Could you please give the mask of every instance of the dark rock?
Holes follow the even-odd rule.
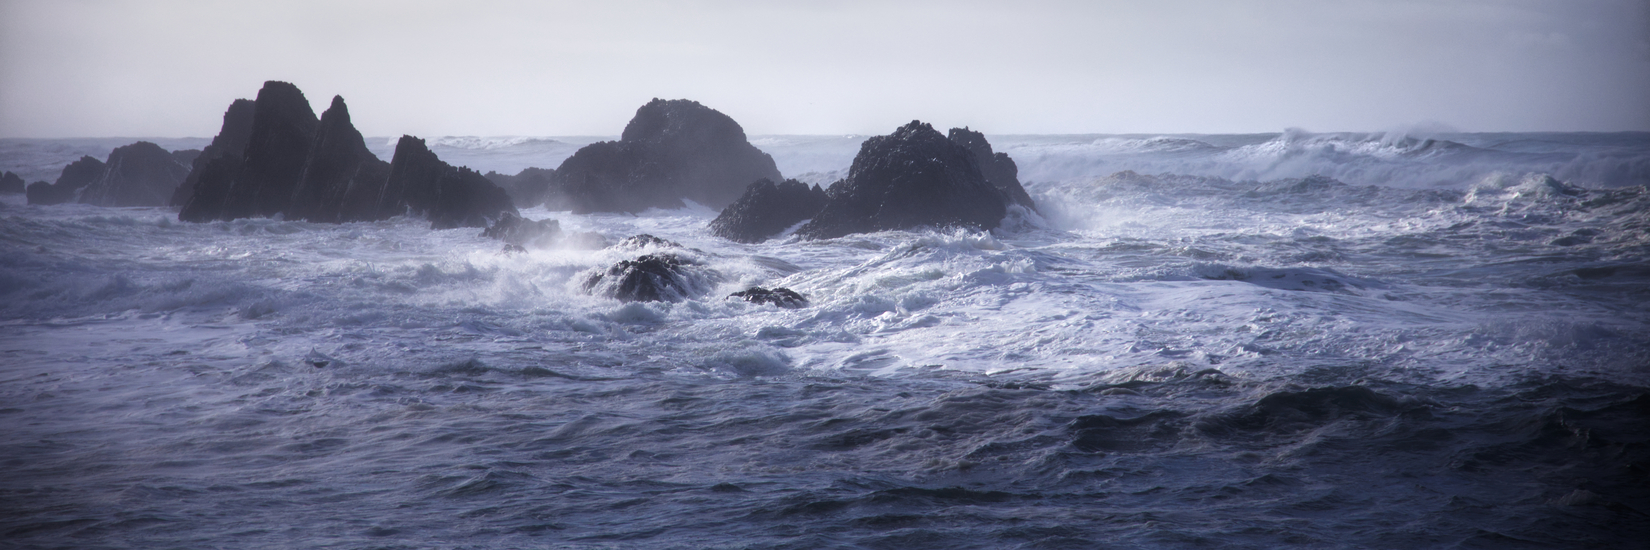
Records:
[[[225,112],[220,131],[213,140],[191,163],[191,173],[177,189],[168,203],[172,206],[184,207],[191,202],[203,176],[213,176],[213,183],[224,177],[233,178],[233,174],[238,172],[241,158],[250,139],[255,105],[251,100],[236,99]],[[210,194],[217,193],[216,197],[205,202],[222,203],[222,192],[227,191],[227,185],[214,183],[206,192]],[[218,161],[219,167],[213,170],[204,170],[205,164]],[[229,161],[218,160],[229,156]]]
[[[347,106],[341,96],[335,96],[319,122],[299,181],[286,212],[288,218],[327,223],[381,220],[400,213],[399,209],[385,210],[380,207],[379,198],[391,171],[390,164],[379,159],[369,151],[361,134],[352,124]]]
[[[90,156],[83,156],[82,158],[66,166],[54,184],[37,182],[28,186],[26,192],[28,203],[46,205],[73,202],[81,190],[101,178],[106,170],[106,164]]]
[[[607,248],[622,250],[638,251],[644,248],[652,247],[657,248],[670,248],[687,249],[679,243],[644,233],[630,236]]]
[[[1006,153],[994,152],[982,133],[965,128],[951,128],[948,134],[948,138],[970,150],[975,156],[982,174],[988,182],[1002,191],[1015,202],[1035,211],[1035,204],[1017,178],[1018,171],[1016,163]]]
[[[230,165],[229,156],[219,157],[201,168],[208,169],[195,184],[193,195],[180,211],[179,219],[185,221],[227,220],[258,216],[272,216],[285,212],[301,179],[319,121],[301,91],[290,83],[267,81],[254,102],[250,137],[236,167]],[[226,128],[230,122],[226,113]]]
[[[550,219],[535,221],[524,218],[514,213],[505,212],[494,224],[483,231],[482,236],[504,241],[508,246],[545,248],[555,245],[562,235],[558,221]]]
[[[526,248],[520,245],[506,243],[501,251],[507,255],[519,254],[527,252]]]
[[[465,167],[454,167],[440,160],[427,146],[424,140],[410,136],[403,136],[398,143],[391,165],[389,177],[380,200],[380,211],[394,211],[399,207],[424,216],[431,221],[431,229],[447,229],[459,227],[488,227],[491,220],[498,220],[504,213],[519,214],[504,191],[480,174]]]
[[[986,180],[973,153],[969,149],[939,133],[926,123],[913,121],[889,135],[873,137],[864,142],[854,160],[847,178],[829,187],[827,205],[796,233],[806,238],[832,238],[857,233],[931,226],[935,227],[958,226],[976,229],[993,229],[1001,223],[1011,199],[1001,190]]]
[[[810,187],[795,180],[786,180],[776,185],[771,180],[763,179],[751,184],[737,201],[725,208],[709,227],[713,234],[736,242],[755,243],[763,241],[796,224],[814,217],[824,206],[828,199],[826,193],[817,186]]]
[[[681,208],[688,199],[711,208],[723,208],[739,197],[748,183],[763,178],[775,181],[782,179],[772,158],[750,144],[741,126],[725,115],[691,100],[654,100],[640,108],[625,129],[619,141],[595,143],[580,149],[555,170],[546,206],[578,212],[637,212],[650,208]]]
[[[189,167],[178,162],[172,153],[151,142],[141,141],[112,150],[104,171],[98,180],[88,185],[80,194],[79,202],[101,206],[123,207],[134,206],[164,206],[190,171]]]
[[[0,176],[0,193],[11,194],[26,193],[26,184],[22,177],[12,172],[8,171]]]
[[[203,151],[199,149],[185,149],[173,151],[171,153],[175,161],[182,165],[192,167],[195,159],[199,158]]]
[[[586,291],[627,302],[646,301],[681,301],[703,293],[714,283],[715,274],[699,266],[698,262],[684,256],[663,253],[644,255],[632,260],[623,260],[605,270],[594,273],[586,279],[583,286]]]
[[[730,294],[730,297],[738,297],[757,304],[772,304],[779,307],[793,309],[808,306],[808,300],[798,293],[784,287],[777,287],[770,290],[762,287],[754,287],[747,290]]]
[[[483,175],[507,192],[515,205],[538,205],[544,203],[554,175],[555,170],[533,167],[529,167],[512,176],[490,171]]]

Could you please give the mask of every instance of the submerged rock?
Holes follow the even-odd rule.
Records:
[[[1016,163],[1005,153],[993,151],[991,146],[982,133],[965,128],[949,129],[948,138],[971,151],[974,155],[986,180],[1003,192],[1013,201],[1035,211],[1035,204],[1017,177],[1018,171]]]
[[[660,301],[677,302],[702,294],[714,282],[715,274],[700,267],[697,261],[677,254],[660,253],[644,255],[634,259],[622,261],[587,277],[583,285],[586,291],[627,302],[648,301]]]
[[[524,218],[514,213],[505,212],[494,224],[483,231],[482,236],[503,241],[509,246],[520,248],[527,246],[542,248],[554,246],[563,234],[556,220],[550,219],[535,221]]]
[[[1003,191],[986,180],[973,153],[966,147],[944,136],[925,123],[913,121],[889,135],[873,137],[864,142],[854,160],[847,178],[829,187],[827,204],[811,221],[798,230],[797,234],[807,238],[834,238],[849,234],[930,226],[935,227],[958,226],[976,229],[993,229],[1000,224],[1012,199]]]
[[[691,100],[654,100],[639,108],[618,141],[593,143],[577,151],[555,170],[545,204],[551,208],[568,209],[578,213],[601,212],[637,212],[650,208],[681,208],[687,199],[712,208],[722,208],[738,198],[748,183],[763,178],[775,181],[782,179],[772,158],[750,144],[742,128],[728,116]]]
[[[709,226],[712,233],[729,240],[746,243],[762,242],[792,226],[814,217],[824,206],[828,199],[826,192],[817,186],[810,187],[795,180],[785,180],[777,185],[765,178],[750,184],[743,195],[735,202],[723,210]]]
[[[760,304],[772,304],[779,307],[793,309],[808,306],[808,300],[798,293],[787,288],[779,287],[768,289],[761,287],[754,287],[744,291],[732,293],[729,297],[738,297],[750,302]]]
[[[0,175],[0,193],[9,194],[17,194],[26,192],[26,185],[24,179],[20,176],[7,170],[3,175]]]
[[[179,162],[172,153],[151,142],[141,141],[114,149],[109,156],[102,175],[81,192],[78,202],[102,206],[122,207],[137,206],[164,206],[190,171],[189,167]]]
[[[35,182],[26,188],[26,197],[28,204],[46,205],[73,202],[81,190],[100,179],[106,170],[106,164],[91,156],[83,156],[78,160],[66,166],[55,183]]]

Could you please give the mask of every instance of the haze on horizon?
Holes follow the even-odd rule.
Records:
[[[355,124],[367,135],[616,135],[641,104],[654,97],[693,99],[731,115],[751,134],[880,134],[912,119],[997,133],[1248,133],[1298,127],[1313,131],[1377,131],[1414,127],[1485,131],[1650,131],[1650,3],[1642,0],[1334,0],[1106,2],[906,2],[844,1],[554,2],[304,1],[259,4],[201,1],[0,0],[0,137],[204,137],[214,135],[231,100],[253,97],[265,79],[298,84],[319,113],[335,93],[348,101]]]

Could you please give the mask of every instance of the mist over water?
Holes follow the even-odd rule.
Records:
[[[584,293],[585,275],[645,251],[565,248],[509,254],[473,229],[432,231],[419,219],[333,225],[266,219],[182,224],[171,209],[28,205],[6,195],[0,215],[0,537],[21,547],[617,547],[902,548],[1279,547],[1636,547],[1650,532],[1650,134],[1315,134],[1295,131],[1259,135],[989,136],[1014,159],[1041,213],[1018,211],[996,232],[904,231],[742,245],[709,235],[710,208],[586,215],[526,208],[522,214],[615,241],[642,232],[681,242],[704,267],[704,294],[682,303],[622,303]],[[431,138],[430,148],[451,164],[512,174],[527,166],[554,167],[583,144],[610,138]],[[786,176],[824,185],[843,177],[864,136],[754,136]],[[132,140],[0,140],[0,168],[50,177],[67,162]],[[723,298],[757,284],[802,292],[812,305],[795,311]],[[369,137],[368,146],[387,159],[391,140]]]

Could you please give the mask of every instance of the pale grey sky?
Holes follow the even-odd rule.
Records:
[[[298,84],[319,112],[336,93],[348,100],[356,125],[367,135],[613,135],[651,97],[694,99],[731,115],[752,134],[881,134],[912,118],[995,133],[1270,132],[1293,126],[1315,131],[1379,131],[1425,123],[1473,131],[1650,131],[1650,0],[1336,0],[1091,2],[693,1],[538,2],[534,1],[188,1],[0,0],[0,137],[211,136],[232,99],[253,97],[264,79]]]

